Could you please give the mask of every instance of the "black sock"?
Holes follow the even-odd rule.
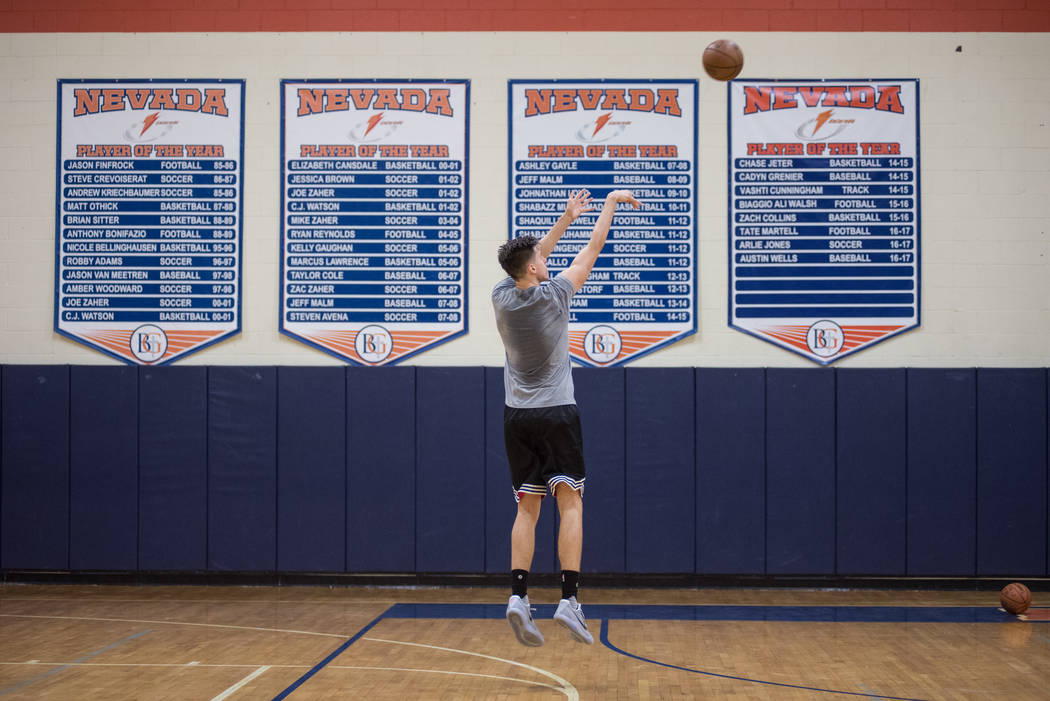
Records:
[[[514,569],[511,573],[512,594],[521,597],[527,596],[527,580],[528,570]]]
[[[578,592],[579,572],[571,570],[562,570],[562,598],[567,599],[571,597],[576,596]]]

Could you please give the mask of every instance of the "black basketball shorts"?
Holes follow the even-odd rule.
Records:
[[[509,463],[515,500],[519,501],[522,494],[537,494],[543,497],[549,492],[554,494],[558,483],[565,483],[583,495],[585,475],[581,426],[577,406],[569,404],[560,406],[537,408],[504,408],[504,429],[506,450]]]

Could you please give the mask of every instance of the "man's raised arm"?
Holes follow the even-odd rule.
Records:
[[[629,203],[637,210],[642,204],[627,190],[616,190],[609,193],[593,229],[589,242],[584,248],[580,250],[568,268],[561,272],[574,286],[577,292],[584,284],[597,258],[605,243],[617,205],[622,202]]]
[[[571,194],[566,206],[565,212],[545,236],[539,241],[541,257],[547,258],[569,226],[582,214],[591,211],[593,207],[589,191],[584,188]]]

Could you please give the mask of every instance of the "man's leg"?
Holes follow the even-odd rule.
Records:
[[[522,494],[517,506],[517,513],[512,530],[511,539],[511,569],[529,571],[533,557],[535,544],[535,529],[540,513],[542,496],[533,494]]]
[[[562,569],[562,596],[554,617],[555,621],[569,630],[573,638],[579,642],[593,644],[593,637],[588,630],[582,608],[576,599],[582,550],[582,495],[566,483],[559,483],[556,488],[560,519],[558,539],[559,558]]]
[[[556,485],[556,496],[560,519],[558,538],[558,551],[561,569],[579,572],[582,554],[582,498],[579,492],[563,482]]]
[[[517,515],[512,529],[511,542],[512,594],[508,603],[506,616],[519,642],[524,645],[533,647],[543,645],[544,639],[533,621],[527,593],[527,576],[533,557],[535,542],[535,528],[540,512],[542,496],[533,494],[522,494],[518,503]]]

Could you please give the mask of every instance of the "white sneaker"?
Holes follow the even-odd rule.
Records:
[[[544,645],[544,639],[533,620],[529,603],[528,596],[522,597],[513,594],[509,600],[506,612],[506,617],[512,628],[519,643],[526,646],[536,647]]]
[[[593,638],[587,628],[585,618],[582,612],[582,607],[574,596],[567,599],[561,599],[554,615],[554,620],[561,625],[568,629],[573,638],[578,642],[589,644],[593,644]]]

